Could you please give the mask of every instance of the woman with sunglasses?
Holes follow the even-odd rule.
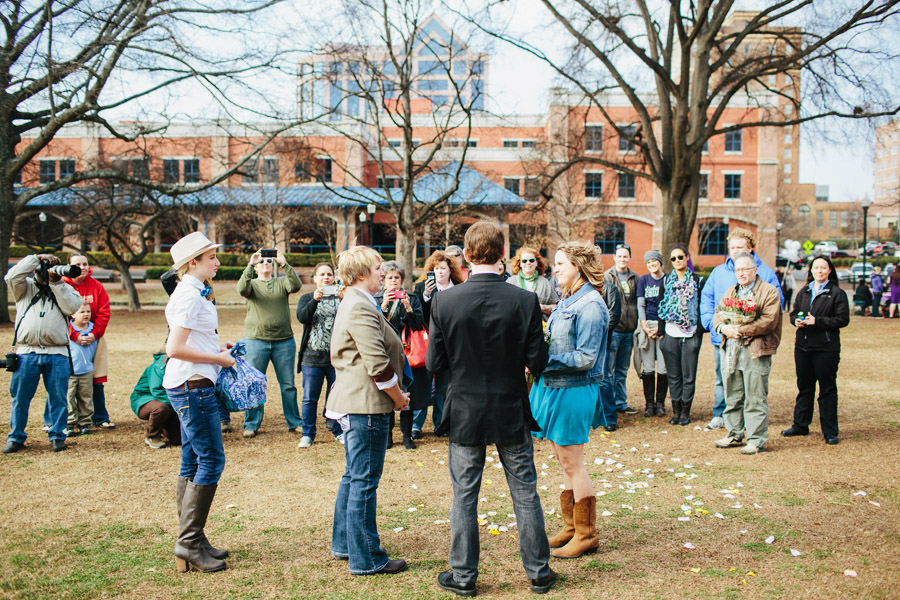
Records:
[[[669,256],[674,269],[665,279],[663,296],[658,309],[658,319],[665,322],[664,335],[660,342],[665,364],[673,409],[673,417],[668,423],[687,426],[690,422],[690,411],[694,395],[699,354],[704,330],[699,320],[699,300],[704,280],[693,272],[689,253],[685,244],[678,243],[671,248]]]
[[[508,283],[537,294],[543,315],[549,315],[559,300],[557,295],[549,281],[541,275],[545,270],[546,266],[538,251],[528,246],[522,246],[517,251],[512,260],[511,269],[511,276],[507,279]]]
[[[265,373],[271,361],[280,387],[283,413],[289,432],[301,433],[301,424],[294,373],[294,357],[296,349],[291,323],[289,296],[301,288],[301,281],[280,250],[272,257],[263,257],[261,249],[253,254],[237,285],[237,292],[247,300],[247,311],[244,334],[247,361],[261,372]],[[245,411],[243,434],[245,438],[255,437],[265,414],[262,406]],[[275,263],[284,269],[284,275],[275,277]]]

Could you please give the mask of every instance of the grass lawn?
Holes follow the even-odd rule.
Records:
[[[228,570],[219,574],[175,573],[172,552],[177,526],[173,499],[180,449],[150,450],[143,442],[144,428],[127,403],[133,384],[164,340],[167,328],[160,309],[135,313],[115,310],[108,336],[111,352],[108,406],[118,429],[70,439],[68,452],[53,454],[41,429],[43,388],[31,408],[26,450],[0,458],[0,598],[354,598],[452,598],[434,584],[437,573],[447,568],[451,495],[446,463],[446,441],[427,433],[417,450],[390,449],[379,493],[379,526],[382,542],[392,556],[407,558],[411,569],[397,576],[352,577],[329,553],[333,500],[344,462],[342,449],[322,427],[312,449],[297,449],[298,436],[286,431],[272,369],[266,416],[259,437],[245,441],[240,434],[241,415],[234,415],[238,431],[225,437],[227,463],[206,531],[215,545],[229,549]],[[897,479],[900,438],[900,403],[894,366],[900,363],[900,322],[854,317],[845,332],[839,377],[841,445],[826,447],[815,420],[810,437],[785,439],[778,432],[790,425],[794,401],[793,333],[789,324],[770,379],[770,451],[750,458],[711,445],[724,432],[702,430],[712,413],[713,354],[705,339],[692,425],[672,426],[660,418],[627,417],[614,435],[594,431],[585,456],[597,491],[601,548],[594,556],[550,564],[562,576],[550,598],[898,598],[900,555],[900,500]],[[505,480],[491,449],[479,506],[484,517],[479,594],[493,598],[531,598],[519,558],[513,512]],[[551,535],[560,525],[558,499],[561,471],[546,441],[535,445],[541,495]],[[241,337],[244,310],[221,308],[219,335],[232,340]],[[632,405],[642,408],[640,382],[631,371],[627,386]],[[5,440],[10,399],[6,392],[0,395],[1,433]],[[228,282],[216,287],[220,299],[239,300]],[[8,344],[14,331],[0,328],[0,342]],[[0,372],[0,389],[8,389],[9,373]]]

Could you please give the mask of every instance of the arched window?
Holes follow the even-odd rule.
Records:
[[[810,215],[810,207],[806,204],[800,204],[797,209],[798,217],[805,219],[808,219]]]
[[[785,204],[780,207],[780,214],[779,218],[783,221],[787,221],[791,219],[792,213],[792,208],[789,204]]]
[[[622,221],[608,220],[600,220],[595,225],[595,238],[594,242],[601,250],[603,254],[614,254],[616,246],[625,242],[625,225]]]
[[[698,231],[699,254],[709,256],[719,256],[728,254],[728,246],[727,239],[729,232],[729,226],[725,222],[719,221],[708,221],[699,224]]]

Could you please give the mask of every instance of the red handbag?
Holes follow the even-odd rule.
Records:
[[[428,332],[424,329],[411,332],[408,328],[404,328],[401,337],[406,355],[411,368],[419,368],[425,366],[425,362],[428,343]]]

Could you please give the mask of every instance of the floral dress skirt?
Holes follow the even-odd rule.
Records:
[[[529,397],[532,413],[542,431],[531,433],[536,439],[547,439],[561,446],[584,444],[588,442],[591,425],[600,402],[600,383],[593,383],[581,386],[568,388],[554,388],[546,387],[541,377],[532,387]]]

